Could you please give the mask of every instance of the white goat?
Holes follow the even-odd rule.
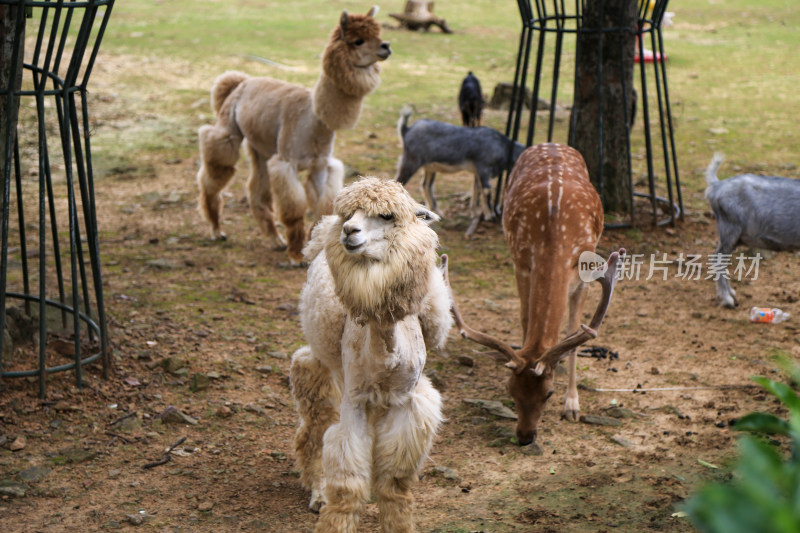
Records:
[[[719,181],[717,177],[717,171],[724,159],[723,153],[715,153],[705,173],[707,184],[705,195],[713,211],[716,220],[719,237],[719,242],[712,261],[721,272],[730,261],[732,252],[737,246],[742,245],[777,251],[795,251],[800,249],[800,180],[791,178],[750,174],[742,174]],[[718,305],[731,308],[738,304],[735,292],[731,287],[728,275],[721,275],[716,280]]]
[[[427,347],[442,347],[452,323],[451,298],[437,264],[438,237],[427,224],[439,218],[412,200],[399,182],[365,178],[344,189],[334,202],[335,215],[322,218],[304,251],[310,264],[307,281],[300,294],[300,315],[308,346],[299,349],[292,357],[291,384],[300,420],[294,445],[303,484],[311,491],[310,509],[321,511],[315,533],[355,532],[359,513],[373,489],[378,501],[382,532],[413,532],[411,488],[428,453],[441,418],[441,397],[422,373]]]

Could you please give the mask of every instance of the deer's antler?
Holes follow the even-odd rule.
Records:
[[[525,370],[527,364],[510,345],[497,338],[473,329],[466,325],[459,311],[449,283],[448,258],[445,253],[441,256],[444,281],[451,293],[451,310],[457,326],[462,337],[500,352],[507,362],[504,365],[518,374]]]
[[[597,273],[602,272],[605,267],[603,275],[596,278],[602,285],[602,295],[589,326],[582,324],[576,332],[568,336],[549,349],[532,365],[534,373],[541,375],[547,367],[554,368],[558,363],[568,352],[590,340],[596,338],[598,329],[601,325],[609,306],[614,288],[618,279],[618,272],[626,250],[622,248],[617,252],[612,253],[604,266],[594,272]]]

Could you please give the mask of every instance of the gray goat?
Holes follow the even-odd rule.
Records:
[[[716,251],[715,262],[719,263],[739,245],[778,251],[791,251],[800,250],[800,180],[792,178],[743,174],[719,181],[716,174],[725,157],[720,153],[715,153],[705,173],[707,185],[705,194],[716,219],[719,241]],[[734,307],[738,302],[727,276],[720,275],[716,281],[718,303],[722,306]]]
[[[489,127],[464,127],[427,119],[417,120],[410,128],[407,123],[413,111],[407,106],[401,110],[398,122],[398,134],[403,144],[403,152],[400,158],[396,180],[405,185],[419,168],[424,168],[425,173],[422,185],[423,194],[428,208],[441,216],[433,191],[436,172],[451,173],[467,171],[474,175],[470,214],[472,220],[466,234],[467,239],[471,236],[480,221],[482,208],[485,220],[495,220],[495,214],[492,207],[490,180],[501,175],[506,168],[511,141],[501,133]],[[511,167],[515,163],[526,146],[515,141],[511,155]],[[481,194],[486,198],[481,209]]]

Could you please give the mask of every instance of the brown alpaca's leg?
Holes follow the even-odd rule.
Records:
[[[333,380],[330,371],[312,355],[310,348],[306,346],[296,351],[292,358],[290,373],[292,391],[299,417],[298,427],[294,440],[294,449],[296,461],[301,474],[301,483],[312,492],[309,507],[314,512],[318,512],[325,503],[324,493],[325,485],[322,457],[323,436],[328,427],[339,420],[337,407],[340,401],[340,392]]]
[[[198,208],[211,225],[211,239],[224,239],[225,235],[220,231],[220,222],[222,210],[222,205],[220,194],[235,174],[235,166],[239,156],[239,148],[242,141],[242,137],[232,136],[228,130],[220,126],[206,126],[199,128],[199,141],[201,160],[201,166],[197,175],[197,181],[200,192],[198,202]]]
[[[308,204],[311,208],[313,221],[307,232],[309,239],[315,225],[322,217],[333,213],[333,204],[336,196],[343,187],[344,167],[341,161],[331,156],[323,167],[311,169],[305,188]]]
[[[302,252],[305,240],[304,219],[307,208],[307,202],[304,188],[298,177],[297,167],[295,162],[283,160],[277,154],[268,161],[267,166],[272,184],[272,188],[276,197],[280,219],[285,228],[290,262],[294,265],[304,265],[304,258]]]
[[[323,506],[314,533],[356,533],[359,513],[370,496],[369,483],[371,475],[371,462],[372,440],[364,411],[356,407],[344,400],[341,407],[340,422],[330,426],[324,437],[323,459],[326,481],[326,495],[327,503]]]
[[[318,177],[312,174],[310,181],[314,186],[317,193],[315,202],[313,202],[313,216],[315,222],[325,215],[329,215],[333,213],[333,204],[336,196],[341,190],[343,186],[344,174],[344,165],[339,159],[329,156],[327,164],[323,171]]]
[[[428,379],[423,376],[412,393],[411,401],[406,406],[392,408],[381,421],[377,424],[373,460],[374,475],[373,487],[378,501],[381,529],[382,533],[409,533],[414,532],[412,487],[432,445],[436,430],[441,420],[441,398]]]
[[[277,230],[272,202],[272,195],[270,177],[267,166],[267,159],[248,144],[246,148],[250,162],[250,174],[248,182],[248,195],[251,211],[262,232],[270,241],[273,250],[281,251],[287,248],[286,242]]]

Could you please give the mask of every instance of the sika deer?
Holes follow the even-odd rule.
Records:
[[[594,252],[603,228],[603,211],[601,201],[589,179],[587,167],[579,152],[567,146],[549,143],[527,148],[519,158],[510,176],[504,203],[503,226],[514,265],[520,304],[520,316],[524,342],[520,351],[492,336],[473,330],[465,324],[453,301],[453,313],[462,336],[499,351],[512,372],[509,383],[510,393],[517,405],[518,419],[516,434],[520,444],[528,444],[536,440],[538,424],[546,402],[553,392],[554,371],[558,362],[569,354],[569,379],[563,416],[569,420],[577,420],[579,409],[576,375],[576,348],[596,336],[607,310],[616,281],[620,257],[624,255],[624,249],[613,253],[600,271],[588,272],[603,285],[602,296],[589,326],[582,325],[578,328],[586,288],[579,271],[582,252]],[[575,332],[558,342],[560,328],[567,306],[569,306],[568,331]]]

